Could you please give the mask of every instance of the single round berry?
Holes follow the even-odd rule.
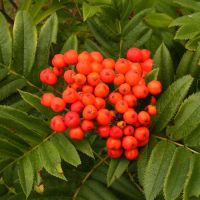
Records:
[[[143,99],[147,97],[149,93],[149,92],[148,88],[144,85],[136,85],[138,86],[134,86],[132,89],[133,93],[135,97],[141,99],[139,98]]]
[[[115,74],[115,79],[114,77],[113,83],[116,85],[120,85],[124,83],[125,81],[125,76],[122,74]]]
[[[100,73],[100,77],[102,81],[106,83],[110,83],[113,82],[114,78],[115,78],[115,74],[113,70],[114,69],[103,69]]]
[[[127,55],[127,59],[133,62],[141,62],[143,59],[143,57],[140,49],[136,48],[130,48],[128,51],[126,57]]]
[[[50,124],[51,129],[57,132],[64,132],[67,128],[64,122],[64,120],[63,116],[62,116],[56,115],[58,116],[55,116],[51,119]]]
[[[152,95],[156,95],[160,94],[162,90],[162,86],[160,82],[161,81],[154,80],[150,82],[149,82],[147,86],[149,90],[149,91]]]
[[[115,105],[115,110],[120,113],[125,113],[128,109],[128,104],[125,100],[122,100],[118,101]]]
[[[106,145],[107,149],[120,149],[121,147],[121,140],[119,139],[114,138],[110,137],[109,137],[106,142]]]
[[[102,63],[103,67],[109,69],[114,69],[115,67],[115,61],[111,58],[105,58]]]
[[[57,54],[53,57],[52,61],[52,65],[55,67],[60,68],[64,68],[67,64],[64,59],[64,56],[61,54]]]
[[[122,141],[122,146],[125,150],[129,150],[137,148],[138,144],[138,142],[135,137],[131,136],[125,136]]]
[[[95,87],[94,92],[95,96],[98,97],[105,98],[109,93],[109,87],[104,83],[100,83]]]
[[[127,111],[123,114],[123,118],[126,123],[129,124],[134,124],[137,120],[138,116],[137,113],[133,110],[129,110]]]
[[[148,128],[144,127],[138,127],[140,128],[136,128],[134,134],[135,138],[139,141],[143,141],[147,139],[148,137],[149,139],[149,132]]]
[[[147,107],[147,111],[151,116],[155,116],[157,113],[157,111],[156,106],[152,105],[148,105]]]
[[[71,128],[79,126],[80,122],[80,117],[78,113],[70,111],[71,112],[66,113],[64,117],[64,121],[67,127]]]
[[[92,72],[92,68],[90,62],[83,61],[85,62],[80,62],[76,65],[76,69],[78,73],[85,75],[87,75]]]
[[[140,124],[145,126],[149,126],[151,122],[151,118],[149,114],[147,113],[149,112],[144,111],[140,111],[138,114],[138,120]]]
[[[111,92],[108,98],[109,102],[114,105],[119,101],[122,100],[122,95],[120,93],[116,92],[112,92],[112,94]]]
[[[139,156],[139,152],[137,148],[136,149],[126,150],[125,149],[125,153],[124,153],[126,158],[129,160],[134,160]]]
[[[64,59],[65,63],[67,63],[69,65],[73,65],[77,64],[78,60],[78,54],[75,50],[72,49],[68,50],[68,51],[64,53]]]
[[[87,120],[83,120],[81,124],[81,126],[82,130],[87,132],[88,131],[93,130],[95,126],[94,125],[93,121]]]
[[[83,113],[84,114],[82,114],[84,119],[88,120],[92,120],[96,118],[97,114],[97,110],[95,106],[93,105],[88,105],[84,108]]]
[[[124,83],[120,85],[118,89],[119,91],[122,95],[126,95],[130,93],[131,92],[131,88],[129,84],[125,83]]]
[[[69,131],[69,138],[73,140],[82,140],[84,138],[84,134],[83,130],[79,127],[74,127],[76,128],[71,128]]]
[[[55,98],[54,94],[50,93],[44,93],[41,98],[41,104],[46,107],[50,107],[51,105],[52,100]]]
[[[107,154],[108,152],[109,157],[113,158],[114,159],[121,157],[123,153],[123,150],[121,149],[108,149]]]
[[[125,77],[126,83],[130,85],[130,86],[134,86],[138,84],[141,78],[139,75],[132,70],[128,71],[125,75]]]
[[[124,95],[123,100],[125,100],[127,103],[129,108],[132,108],[136,106],[137,104],[137,98],[132,94],[126,94],[128,95]]]
[[[68,89],[64,90],[63,94],[62,92],[62,97],[66,103],[73,103],[78,100],[78,95],[75,89],[71,88],[66,88]]]
[[[106,104],[105,100],[103,98],[97,97],[95,99],[95,105],[94,103],[95,106],[98,110],[104,108],[105,108]]]
[[[105,109],[100,109],[97,114],[96,120],[99,125],[104,125],[104,126],[109,124],[111,122],[112,118],[111,113],[110,114],[109,110]]]
[[[101,53],[97,51],[93,51],[95,52],[91,52],[90,54],[93,60],[100,63],[103,61],[103,57]]]
[[[87,77],[87,81],[89,85],[94,86],[98,85],[100,82],[100,76],[97,72],[94,72],[90,73]]]
[[[133,136],[134,134],[134,127],[129,125],[127,126],[123,129],[124,135],[129,136]]]
[[[117,126],[112,126],[110,130],[110,136],[113,138],[119,139],[123,136],[123,132],[122,129]]]
[[[65,101],[61,98],[59,97],[54,97],[52,100],[51,105],[51,109],[55,112],[60,112],[64,110],[66,105]]]
[[[70,84],[75,82],[74,77],[76,74],[74,70],[68,70],[64,72],[64,79],[66,83],[70,83]]]
[[[110,133],[110,126],[106,125],[107,126],[98,126],[97,130],[98,132],[98,136],[104,138],[105,138],[109,137]]]
[[[119,58],[121,59],[118,59],[115,65],[115,69],[117,73],[121,74],[125,74],[130,70],[130,66],[127,60],[123,58]]]
[[[77,101],[73,103],[72,103],[70,107],[70,110],[73,112],[78,112],[76,113],[82,112],[85,106],[84,105],[81,101]]]

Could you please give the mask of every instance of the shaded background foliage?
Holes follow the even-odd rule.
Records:
[[[0,146],[0,199],[10,200],[37,199],[59,200],[64,199],[96,200],[100,199],[111,200],[143,200],[164,199],[168,200],[181,199],[196,200],[200,198],[199,186],[200,182],[200,133],[199,129],[200,125],[199,63],[200,53],[199,41],[200,37],[199,21],[200,15],[200,3],[196,0],[73,0],[15,0],[6,1],[0,0]],[[38,75],[40,70],[51,65],[50,60],[55,53],[64,52],[71,48],[78,50],[99,51],[106,57],[118,58],[125,56],[127,49],[133,46],[150,49],[155,60],[154,69],[147,77],[147,81],[157,79],[162,82],[164,91],[158,101],[158,115],[154,118],[151,128],[151,141],[145,148],[141,149],[141,154],[138,160],[131,163],[123,158],[115,160],[108,159],[104,146],[104,141],[99,139],[93,134],[88,134],[85,140],[80,142],[72,142],[67,139],[67,133],[63,135],[55,135],[49,128],[48,121],[53,114],[51,111],[41,106],[39,98],[43,92],[53,90],[40,84]],[[56,91],[62,90],[62,85],[58,85]]]

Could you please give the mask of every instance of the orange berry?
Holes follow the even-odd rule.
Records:
[[[96,118],[97,114],[97,110],[95,106],[93,105],[87,105],[84,109],[82,114],[84,119],[88,120],[92,120]]]
[[[93,60],[93,59],[89,52],[85,51],[84,51],[78,55],[78,62],[92,62]]]
[[[85,131],[89,131],[94,129],[94,125],[93,121],[87,120],[83,120],[81,126],[82,130]]]
[[[150,72],[152,70],[153,66],[153,60],[151,59],[147,59],[149,60],[145,60],[142,64],[141,62],[141,66],[143,70],[143,71],[148,72]]]
[[[80,62],[76,65],[76,69],[78,73],[82,74],[87,75],[92,72],[92,70],[90,62],[86,61],[82,62]]]
[[[124,95],[123,100],[125,100],[130,108],[135,107],[137,104],[137,98],[132,94],[126,94],[128,95]]]
[[[55,112],[60,112],[64,110],[66,105],[65,101],[61,98],[59,97],[54,97],[51,102],[51,109]]]
[[[125,76],[122,74],[116,74],[114,80],[113,81],[115,85],[120,85],[124,83],[125,81]]]
[[[108,152],[109,157],[113,158],[114,159],[118,158],[122,156],[123,150],[121,149],[108,149],[107,154]]]
[[[115,61],[111,58],[107,58],[103,60],[102,64],[104,68],[113,69],[115,68]]]
[[[122,95],[126,95],[130,93],[131,89],[130,85],[126,83],[124,83],[120,85],[118,89],[119,91]]]
[[[94,86],[98,85],[100,81],[100,75],[98,73],[94,72],[90,73],[87,77],[87,81],[89,85]]]
[[[57,76],[62,76],[64,73],[64,69],[62,68],[53,67],[52,72]]]
[[[111,122],[112,118],[111,113],[110,114],[109,110],[105,109],[100,109],[97,114],[96,120],[99,125],[104,125],[104,126],[109,124]]]
[[[146,139],[142,141],[138,141],[138,146],[141,147],[146,145],[147,143],[148,145],[149,139],[150,138],[146,138]]]
[[[126,158],[129,160],[134,160],[139,156],[139,152],[137,148],[136,149],[126,150],[125,149],[125,153],[124,153]]]
[[[83,110],[85,106],[84,105],[81,101],[77,101],[73,103],[72,103],[70,107],[70,110],[74,112],[78,112],[76,113],[82,112],[82,110]]]
[[[75,89],[71,88],[67,88],[67,90],[66,88],[62,94],[62,97],[65,102],[68,103],[74,103],[77,99],[78,101],[78,95]]]
[[[119,139],[123,136],[123,132],[122,129],[117,126],[112,126],[110,130],[110,136],[113,138]]]
[[[140,111],[138,114],[138,120],[141,125],[148,126],[150,125],[151,121],[150,114],[149,116],[148,112],[144,111]]]
[[[95,96],[98,97],[105,98],[109,93],[109,87],[104,83],[100,83],[95,87],[94,92]]]
[[[140,49],[136,48],[131,48],[127,51],[127,55],[126,55],[128,59],[129,60],[133,62],[141,62],[143,58],[142,54]]]
[[[84,138],[84,134],[83,130],[79,127],[75,127],[77,128],[71,128],[69,131],[69,138],[73,140],[82,140]]]
[[[133,110],[129,110],[125,112],[123,116],[124,121],[129,124],[132,124],[136,122],[137,120],[137,113]]]
[[[111,92],[108,98],[108,99],[110,103],[115,105],[118,101],[122,100],[122,95],[120,93],[116,92],[112,92],[112,94]]]
[[[142,61],[144,61],[150,58],[151,56],[151,52],[150,51],[146,49],[142,49],[141,51],[142,57]]]
[[[135,85],[132,89],[133,93],[136,98],[146,98],[148,96],[149,92],[148,88],[144,85],[137,85],[136,87]]]
[[[125,150],[129,150],[137,148],[138,144],[138,142],[135,137],[131,136],[125,136],[122,141],[122,146]]]
[[[45,69],[40,72],[40,78],[41,82],[46,84],[49,85],[55,85],[57,82],[57,77],[53,71],[51,69],[47,68],[48,69]]]
[[[156,99],[153,95],[151,98],[151,100],[150,104],[155,105],[156,103]]]
[[[162,86],[160,82],[161,81],[154,80],[150,82],[149,82],[147,86],[149,90],[149,91],[152,95],[156,95],[160,94],[162,90]]]
[[[122,129],[125,127],[126,127],[126,122],[124,121],[119,121],[118,123],[117,121],[117,126]]]
[[[107,149],[115,149],[116,150],[121,148],[121,140],[119,139],[114,138],[110,137],[109,137],[106,142],[106,145]]]
[[[51,129],[57,132],[64,132],[67,128],[64,122],[64,120],[63,116],[62,116],[56,115],[58,116],[55,116],[51,119],[50,124]]]
[[[102,108],[105,108],[106,103],[104,99],[99,97],[96,97],[95,100],[95,105],[94,103],[95,106],[98,110]]]
[[[117,73],[119,73],[126,74],[130,69],[130,68],[129,64],[127,60],[123,58],[119,58],[121,59],[118,59],[115,65],[115,69]]]
[[[132,70],[131,70],[127,72],[125,76],[126,83],[127,83],[132,86],[133,86],[137,85],[141,78],[139,75]]]
[[[157,111],[156,106],[152,105],[148,105],[147,107],[147,111],[151,116],[155,116],[157,113]]]
[[[90,54],[94,61],[101,63],[103,61],[103,57],[101,53],[97,51],[93,51],[95,52],[91,52]]]
[[[46,107],[50,107],[51,105],[52,100],[55,98],[54,94],[50,93],[44,93],[41,98],[41,104]]]
[[[110,137],[109,136],[110,130],[110,126],[106,125],[108,126],[98,126],[97,130],[98,132],[98,136],[104,138]]]
[[[129,136],[127,135],[132,135],[133,137],[134,133],[134,127],[129,125],[125,127],[123,131],[125,136],[126,135]]]
[[[94,90],[92,86],[90,85],[84,85],[82,88],[82,92],[87,93],[93,93],[93,89]]]
[[[140,64],[138,63],[130,63],[130,70],[136,73],[137,74],[141,77],[142,75],[142,68]]]
[[[143,141],[147,139],[148,137],[149,139],[149,129],[145,127],[138,127],[140,128],[136,128],[134,134],[135,138],[139,141]]]
[[[74,70],[68,70],[64,72],[64,79],[66,83],[74,83],[75,82],[74,77],[76,74]]]
[[[80,117],[78,113],[76,112],[69,111],[71,112],[67,112],[64,117],[64,121],[66,126],[70,128],[73,128],[79,126],[80,122]]]
[[[104,66],[100,63],[95,61],[91,63],[92,72],[95,72],[100,73],[102,71],[103,67]]]
[[[82,103],[85,105],[94,105],[95,103],[95,96],[93,94],[89,93],[85,93],[84,95],[83,93],[82,99]]]
[[[115,105],[115,110],[120,113],[125,113],[128,109],[128,105],[126,101],[122,100],[118,101]]]
[[[64,59],[65,63],[67,63],[69,65],[73,65],[77,64],[78,60],[78,54],[75,50],[72,49],[68,50],[68,51],[64,53]]]
[[[80,85],[84,85],[86,81],[86,79],[85,75],[79,73],[75,75],[74,78],[76,84]]]
[[[54,55],[54,56],[52,60],[52,65],[55,67],[59,68],[63,68],[68,64],[65,63],[64,56],[61,54],[58,54]]]
[[[115,74],[113,70],[111,69],[103,69],[100,73],[100,77],[102,81],[106,83],[110,83],[113,82],[114,78],[115,78]]]

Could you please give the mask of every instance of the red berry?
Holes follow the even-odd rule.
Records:
[[[134,124],[137,120],[137,113],[133,110],[129,110],[127,111],[123,114],[123,118],[126,123],[130,124]]]
[[[115,74],[113,70],[114,69],[110,69],[107,68],[103,69],[100,73],[100,77],[102,81],[106,83],[110,83],[113,82],[114,78],[115,78]]]
[[[71,88],[66,88],[68,89],[64,90],[63,94],[62,92],[62,97],[66,103],[73,103],[78,100],[78,95],[75,89]]]
[[[63,116],[62,116],[56,115],[58,116],[55,116],[51,119],[50,124],[51,129],[57,132],[64,132],[67,128],[64,122],[64,120]]]
[[[76,65],[76,69],[78,73],[85,75],[87,75],[92,72],[92,70],[90,62],[83,61],[85,62],[80,62]]]
[[[95,105],[94,103],[95,106],[98,110],[104,108],[105,108],[106,103],[104,99],[102,98],[96,97],[95,100]]]
[[[53,57],[52,62],[52,64],[54,67],[61,68],[65,67],[67,64],[65,63],[64,56],[61,54],[57,54]]]
[[[142,49],[141,51],[142,57],[142,61],[144,61],[150,58],[151,54],[151,52],[150,51],[146,49]]]
[[[74,83],[75,82],[74,77],[76,74],[74,70],[68,70],[66,71],[65,71],[64,75],[64,79],[66,82],[67,83]]]
[[[138,84],[141,78],[139,75],[132,70],[128,71],[125,75],[125,77],[126,83],[130,85],[130,86],[134,86]]]
[[[151,121],[150,114],[149,116],[148,112],[144,111],[140,111],[138,114],[138,120],[141,125],[148,126],[150,125]]]
[[[136,85],[138,86],[134,86],[132,89],[133,93],[136,98],[146,98],[147,97],[149,93],[148,88],[144,85]]]
[[[123,131],[125,133],[123,134],[129,136],[132,135],[133,137],[134,133],[134,127],[129,125],[125,127]]]
[[[76,51],[71,49],[72,50],[68,50],[68,51],[64,53],[64,59],[65,63],[67,63],[69,65],[75,65],[78,61],[78,55]]]
[[[125,136],[122,141],[122,146],[125,150],[129,150],[137,148],[138,144],[138,142],[135,137],[131,136]]]
[[[90,54],[94,61],[101,63],[103,61],[103,57],[101,53],[97,51],[93,51],[95,52],[91,52]]]
[[[132,94],[126,94],[128,95],[124,95],[123,100],[125,100],[127,103],[129,108],[130,107],[131,108],[136,106],[137,104],[137,98]]]
[[[71,128],[69,131],[69,138],[73,140],[82,140],[84,138],[84,134],[83,130],[79,127],[74,127],[76,128]]]
[[[162,90],[162,86],[160,82],[161,81],[154,80],[150,82],[149,82],[147,86],[149,90],[149,91],[152,95],[156,95],[160,94]]]
[[[92,120],[96,118],[97,114],[97,110],[95,106],[93,105],[87,105],[84,109],[82,114],[84,119],[88,120]]]
[[[44,93],[41,98],[41,104],[46,107],[50,107],[51,105],[51,103],[55,96],[53,95],[55,94],[49,93]]]
[[[64,73],[64,69],[62,68],[53,67],[53,70],[52,68],[53,73],[57,76],[62,76]]]
[[[100,109],[97,114],[96,120],[99,125],[107,125],[111,122],[112,118],[111,113],[110,114],[109,110],[105,109]]]
[[[119,139],[120,138],[123,136],[123,132],[122,129],[121,129],[117,126],[113,126],[110,130],[110,136],[113,138]]]
[[[138,149],[133,149],[129,150],[126,150],[124,154],[125,154],[125,157],[129,160],[135,160],[138,156],[139,154]]]
[[[64,110],[66,105],[65,101],[61,98],[59,97],[54,97],[52,100],[51,105],[51,109],[55,112],[60,112]]]
[[[156,106],[152,105],[148,105],[147,107],[147,111],[151,116],[155,116],[157,113],[157,111]]]
[[[141,62],[141,66],[143,70],[143,71],[148,72],[150,72],[152,70],[153,66],[153,60],[151,59],[149,59],[147,60],[142,63]]]
[[[94,129],[94,123],[92,121],[88,120],[83,120],[81,126],[82,130],[86,132],[91,130]]]
[[[110,126],[106,125],[108,126],[99,126],[97,129],[99,138],[100,137],[105,138],[109,137],[110,131]]]
[[[144,127],[138,127],[140,128],[136,128],[134,134],[135,138],[139,141],[143,141],[147,139],[148,137],[149,139],[149,132],[148,128]]]
[[[106,142],[106,145],[107,149],[120,149],[121,147],[121,140],[120,139],[116,139],[111,137],[109,137]]]
[[[140,49],[136,48],[130,48],[127,53],[127,56],[128,60],[132,61],[133,62],[141,62],[143,58],[142,54]]]
[[[79,126],[80,122],[80,117],[78,113],[74,112],[73,112],[69,111],[71,112],[66,113],[64,117],[64,121],[67,127],[72,128]]]
[[[108,152],[107,152],[109,156],[110,157],[114,159],[118,158],[122,156],[123,150],[121,149],[116,149],[118,150],[112,149],[108,149]]]
[[[76,113],[82,112],[84,108],[84,104],[80,101],[75,101],[77,102],[72,103],[70,107],[70,110],[74,112],[78,112]]]
[[[40,78],[41,82],[42,82],[48,85],[55,85],[57,81],[57,76],[49,69],[45,69],[43,70],[42,70],[40,74]]]

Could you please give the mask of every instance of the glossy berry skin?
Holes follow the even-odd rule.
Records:
[[[74,112],[69,111],[71,112],[66,113],[64,117],[64,121],[66,126],[70,128],[73,128],[79,126],[80,122],[80,117],[78,113]]]
[[[123,132],[122,129],[117,126],[112,126],[110,130],[110,136],[113,138],[119,139],[123,136]]]
[[[76,74],[74,70],[68,70],[64,72],[64,79],[66,83],[74,83],[75,82],[74,77]]]
[[[105,98],[109,93],[109,87],[104,83],[100,83],[95,87],[94,92],[94,93],[96,97]]]
[[[150,58],[151,56],[151,52],[147,49],[142,49],[141,51],[142,57],[142,61],[144,61]]]
[[[63,68],[68,64],[65,63],[64,56],[61,54],[57,54],[53,57],[52,61],[52,65],[55,67],[59,68]]]
[[[124,135],[129,136],[133,136],[134,134],[134,127],[129,125],[127,126],[123,129],[123,131]]]
[[[70,107],[70,110],[73,112],[78,112],[76,113],[82,112],[85,106],[84,105],[81,101],[77,101],[73,103],[72,103]]]
[[[147,97],[149,93],[149,92],[148,88],[144,85],[136,85],[138,86],[134,86],[132,89],[134,96],[139,99],[143,99]]]
[[[127,60],[123,58],[120,58],[120,60],[119,58],[115,64],[115,69],[118,74],[126,74],[130,69],[130,68],[129,64]]]
[[[56,115],[58,116],[55,116],[51,119],[50,124],[51,129],[57,132],[64,132],[67,128],[64,122],[64,120],[63,116],[62,116]]]
[[[131,70],[127,72],[125,76],[125,79],[126,83],[130,85],[131,86],[136,86],[139,82],[141,78],[137,73],[132,70]]]
[[[111,122],[112,118],[111,113],[106,109],[100,109],[97,114],[96,120],[99,125],[103,125],[103,126],[107,125]]]
[[[101,63],[103,61],[103,57],[101,53],[97,51],[94,51],[90,53],[91,56],[94,61]]]
[[[64,53],[64,59],[65,63],[67,63],[69,65],[73,65],[77,64],[78,60],[78,54],[75,50],[71,49],[72,50],[68,50],[68,51]]]
[[[97,110],[95,106],[93,105],[87,105],[84,109],[82,114],[84,119],[88,120],[92,120],[96,118],[97,114]]]
[[[152,95],[156,95],[160,94],[162,90],[162,86],[160,82],[156,80],[152,80],[154,81],[149,82],[147,86],[149,90],[149,91]]]
[[[94,129],[95,126],[94,125],[93,121],[87,120],[83,120],[81,124],[81,129],[86,132]]]
[[[131,48],[127,51],[127,55],[126,55],[128,60],[132,61],[133,62],[141,62],[143,59],[143,57],[140,49],[136,48]]]
[[[125,150],[129,150],[137,148],[138,144],[138,142],[135,137],[131,136],[125,136],[122,141],[122,146]]]
[[[147,111],[151,116],[155,116],[157,113],[157,111],[156,106],[152,105],[148,105],[147,107]]]
[[[125,100],[127,103],[129,108],[135,107],[137,104],[137,98],[132,94],[126,94],[128,95],[124,95],[123,100]]]
[[[90,62],[83,61],[85,62],[80,62],[76,65],[76,69],[78,73],[85,75],[87,75],[92,72],[92,68]]]
[[[122,100],[122,95],[120,93],[116,92],[112,92],[112,94],[111,92],[108,98],[109,102],[114,105],[119,101]]]
[[[119,91],[122,95],[126,95],[130,93],[131,92],[131,88],[129,84],[125,83],[124,83],[120,85],[118,91],[119,89]]]
[[[113,158],[114,159],[121,157],[123,153],[123,150],[121,149],[108,149],[107,154],[108,152],[109,157]]]
[[[135,138],[139,141],[143,141],[149,138],[149,132],[148,128],[144,127],[138,127],[140,128],[136,128],[134,134]]]
[[[151,59],[149,59],[147,60],[142,63],[141,62],[141,66],[143,70],[143,71],[148,72],[150,72],[152,70],[153,66],[153,60]]]
[[[117,112],[121,113],[125,113],[128,109],[128,103],[126,101],[122,100],[119,101],[115,104],[115,108]]]
[[[96,97],[95,100],[95,105],[94,103],[95,106],[98,110],[104,108],[105,108],[106,103],[104,99],[99,97]]]
[[[90,73],[87,77],[87,81],[89,85],[94,86],[98,85],[100,81],[100,76],[97,72],[94,72]]]
[[[78,55],[78,62],[92,62],[93,60],[93,59],[89,52],[85,51],[84,51]]]
[[[129,110],[127,111],[123,114],[123,118],[126,123],[129,124],[133,124],[137,121],[137,117],[138,117],[136,112],[133,110]]]
[[[51,109],[55,112],[60,112],[64,110],[66,105],[66,104],[62,98],[58,97],[54,97],[52,100],[51,105]]]
[[[98,136],[102,138],[106,138],[110,136],[110,126],[106,125],[108,126],[98,126],[97,130],[98,132]]]
[[[76,128],[71,128],[69,131],[69,138],[73,140],[82,140],[84,138],[84,134],[83,130],[79,127],[74,127]]]
[[[124,154],[127,159],[130,160],[134,160],[139,156],[139,152],[137,148],[136,149],[126,150],[125,150]]]
[[[105,58],[102,63],[103,67],[109,69],[114,69],[115,67],[115,61],[111,58]]]
[[[40,79],[42,83],[49,85],[55,85],[57,82],[57,76],[49,69],[45,69],[41,71],[40,75]]]
[[[111,137],[109,137],[106,142],[106,145],[107,149],[120,149],[121,147],[121,140],[120,139],[116,139]]]
[[[62,96],[63,100],[67,103],[73,103],[78,100],[78,95],[75,89],[71,88],[67,88],[62,94]]]
[[[113,70],[111,69],[103,69],[100,73],[100,77],[102,81],[106,83],[110,83],[113,82],[114,78],[115,78],[115,74]]]
[[[151,122],[151,118],[148,112],[144,111],[142,111],[138,113],[138,120],[140,124],[145,126],[149,126]]]
[[[55,96],[53,95],[55,94],[49,93],[44,93],[41,98],[41,105],[45,106],[46,107],[50,107],[51,105],[51,103]]]

